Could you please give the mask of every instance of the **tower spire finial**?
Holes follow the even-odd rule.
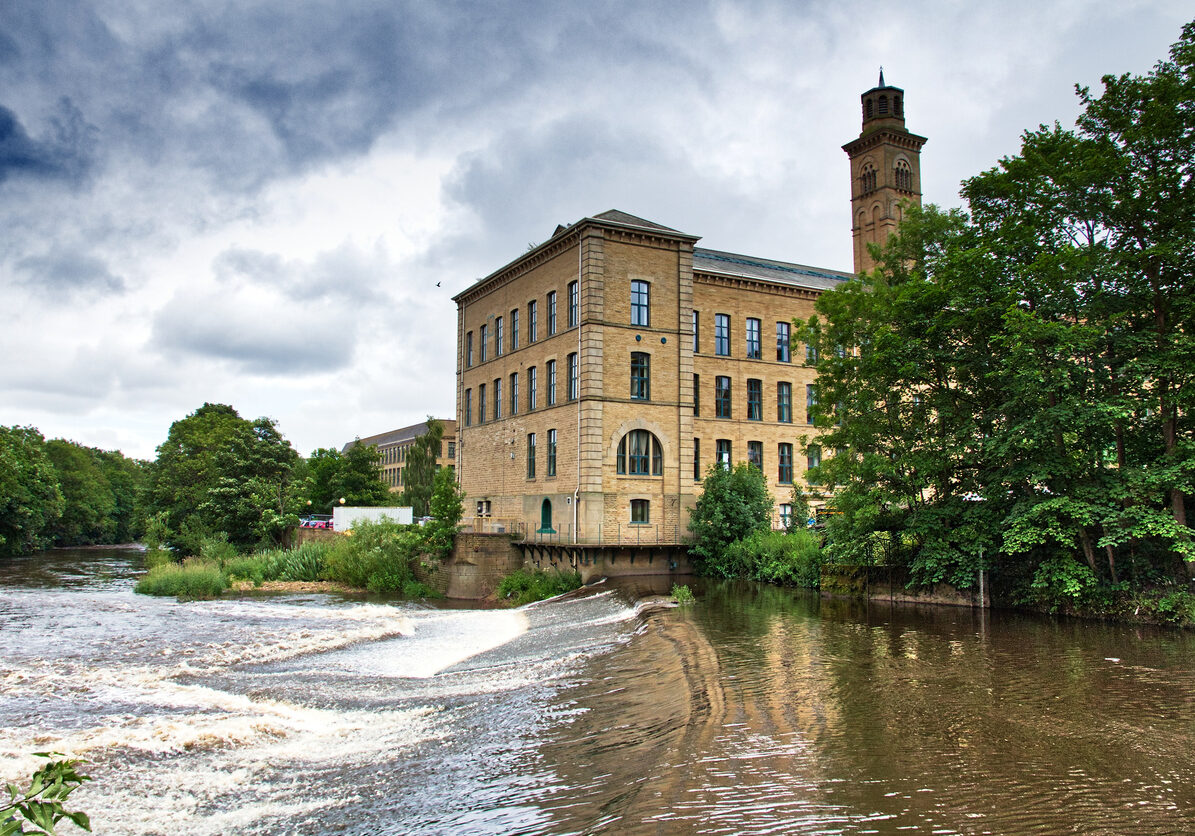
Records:
[[[886,86],[884,79],[883,69],[882,64],[879,69],[879,78],[878,87],[882,87]]]

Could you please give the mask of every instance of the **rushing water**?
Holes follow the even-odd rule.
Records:
[[[949,609],[917,609],[823,601],[805,593],[748,585],[697,585],[698,604],[668,611],[645,606],[647,587],[601,585],[581,595],[515,610],[450,609],[314,595],[285,595],[187,603],[132,595],[140,557],[125,551],[57,552],[0,564],[0,779],[15,780],[35,766],[28,753],[50,749],[87,758],[94,781],[72,796],[100,834],[360,833],[1189,833],[1195,829],[1195,640],[1189,634]]]

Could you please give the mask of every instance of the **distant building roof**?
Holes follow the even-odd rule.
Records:
[[[680,231],[644,219],[619,210],[609,210],[593,216],[593,219],[630,226],[678,233]]]
[[[412,440],[429,432],[427,421],[418,424],[363,438],[359,438],[344,445],[341,452],[346,452],[358,443],[368,444],[378,446],[385,446]],[[455,419],[436,419],[445,425],[446,436],[450,431],[455,432]]]
[[[727,252],[694,247],[693,272],[768,281],[821,290],[829,289],[853,277],[850,273],[767,259]]]

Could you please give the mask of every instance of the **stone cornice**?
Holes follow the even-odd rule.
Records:
[[[898,131],[887,128],[882,129],[866,134],[842,146],[843,150],[850,155],[854,155],[864,151],[871,150],[883,144],[891,144],[916,152],[927,142],[927,138],[904,131]]]
[[[481,279],[465,290],[453,297],[458,306],[471,303],[505,285],[527,272],[578,245],[585,236],[598,235],[609,240],[679,250],[686,248],[691,250],[693,245],[701,237],[663,229],[658,230],[591,218],[584,218],[567,229],[491,274]]]
[[[725,276],[694,270],[694,284],[719,285],[741,289],[756,290],[801,299],[816,300],[826,289],[812,288],[779,282],[771,282],[761,279],[732,276]]]

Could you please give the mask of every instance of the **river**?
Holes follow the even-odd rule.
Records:
[[[35,767],[32,751],[55,750],[86,758],[93,780],[70,799],[90,813],[97,834],[701,833],[1152,834],[1195,832],[1195,637],[1182,632],[946,608],[918,608],[822,600],[805,592],[742,584],[694,582],[697,604],[665,611],[649,605],[652,581],[598,585],[572,597],[513,610],[423,606],[383,599],[290,594],[183,603],[132,594],[142,557],[123,550],[61,550],[0,563],[0,780],[16,781]]]

